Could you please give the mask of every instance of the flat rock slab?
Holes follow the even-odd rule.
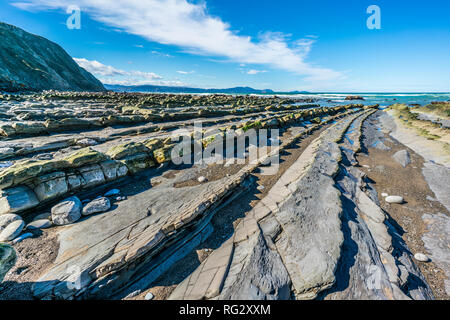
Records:
[[[450,212],[450,168],[442,165],[430,162],[426,162],[423,167],[422,172],[430,188],[434,193],[437,199],[440,203],[446,207],[449,214]]]
[[[261,233],[255,233],[247,242],[237,245],[245,247],[235,249],[249,252],[247,258],[243,259],[240,265],[234,265],[234,270],[230,270],[230,277],[226,280],[224,289],[219,297],[220,300],[286,300],[290,298],[290,293],[291,281],[288,272],[274,246],[267,243],[270,239],[265,239]],[[235,256],[239,257],[239,253]]]
[[[430,256],[431,260],[440,268],[444,271],[448,279],[444,279],[446,294],[450,296],[450,221],[450,217],[441,213],[439,214],[424,214],[422,218],[427,227],[427,232],[422,237],[425,247]]]
[[[442,141],[437,141],[426,139],[425,137],[418,135],[414,129],[411,129],[404,126],[392,115],[393,111],[388,111],[382,119],[383,123],[391,130],[390,135],[394,138],[420,155],[426,160],[435,162],[448,167],[450,166],[450,153],[447,149]]]

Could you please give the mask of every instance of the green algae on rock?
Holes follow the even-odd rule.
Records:
[[[0,282],[2,282],[7,272],[15,265],[17,257],[16,253],[13,247],[7,244],[1,243],[0,244]]]

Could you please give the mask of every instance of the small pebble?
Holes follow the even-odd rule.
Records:
[[[430,260],[428,256],[422,253],[416,253],[414,256],[415,259],[422,262],[428,262]]]
[[[382,198],[383,197],[387,197],[389,195],[386,193],[381,193]]]
[[[403,197],[399,196],[387,196],[385,199],[385,201],[389,203],[393,203],[400,204],[404,202],[404,201]]]
[[[161,169],[163,169],[167,167],[168,167],[169,163],[167,162],[162,163],[158,168]]]
[[[202,176],[201,176],[197,179],[198,181],[198,182],[202,183],[207,181],[206,177]]]
[[[150,292],[145,295],[145,300],[152,300],[154,297],[154,295]]]
[[[260,191],[265,189],[265,187],[261,185],[260,184],[257,188],[257,190],[261,190]]]

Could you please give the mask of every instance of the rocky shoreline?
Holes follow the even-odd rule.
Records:
[[[408,246],[412,243],[404,239],[387,207],[379,204],[384,201],[403,207],[403,194],[389,194],[382,200],[359,162],[360,156],[375,145],[384,146],[382,137],[375,134],[369,141],[366,136],[394,127],[395,114],[377,110],[377,106],[354,104],[324,108],[306,101],[275,97],[216,95],[181,95],[102,92],[96,93],[73,93],[50,91],[39,94],[0,95],[0,241],[6,242],[19,252],[18,262],[6,275],[0,286],[0,298],[5,299],[19,288],[23,299],[120,299],[155,295],[148,288],[216,234],[214,219],[256,185],[255,173],[271,170],[268,164],[272,158],[320,131],[289,164],[267,190],[260,188],[261,197],[238,219],[233,221],[233,230],[202,258],[202,262],[164,295],[171,299],[432,299],[436,296],[434,282],[430,285],[428,271],[417,267],[418,259]],[[244,154],[233,153],[224,155],[227,160],[244,160],[239,164],[198,163],[191,165],[175,165],[172,160],[179,140],[195,136],[197,121],[202,121],[202,139],[186,144],[182,155],[195,158],[199,151],[210,153],[224,143],[231,131],[236,142],[253,130],[281,129],[280,138],[269,136],[269,145],[262,144],[262,136],[247,144]],[[448,273],[445,230],[434,227],[433,221],[444,221],[450,213],[424,215],[432,233],[423,234],[426,252],[438,269]],[[424,177],[437,200],[445,206],[448,184],[437,184],[436,170],[449,170],[446,162],[437,169],[427,162],[423,169]],[[394,158],[407,170],[409,154],[400,153]],[[39,247],[45,244],[52,253],[46,258],[38,255]],[[257,148],[258,157],[250,161],[251,148]],[[26,252],[34,266],[20,255]],[[366,128],[368,122],[380,130]]]

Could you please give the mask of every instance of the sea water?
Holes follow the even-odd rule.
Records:
[[[317,99],[317,103],[323,106],[343,105],[353,103],[360,103],[367,105],[379,104],[381,106],[388,106],[397,103],[403,103],[409,105],[415,104],[422,105],[426,105],[433,101],[450,101],[450,93],[310,93],[304,94],[278,95],[294,98],[302,98]],[[344,100],[348,96],[360,96],[364,98],[364,100]]]

